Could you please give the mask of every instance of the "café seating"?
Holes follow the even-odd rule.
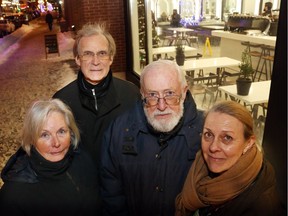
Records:
[[[207,99],[207,96],[211,97],[210,98],[208,105],[208,109],[215,100],[215,93],[218,89],[218,83],[217,85],[218,75],[211,73],[207,76],[197,77],[195,78],[191,76],[187,75],[186,74],[186,78],[188,85],[189,89],[194,97],[201,94],[203,95],[202,106],[202,108]]]
[[[199,95],[203,94],[204,96],[205,91],[206,85],[205,85],[202,83],[198,84],[200,83],[195,83],[194,78],[192,76],[186,75],[185,76],[186,80],[188,85],[188,87],[191,93],[195,98],[197,94],[198,95]]]
[[[166,31],[168,30],[163,29],[159,35],[158,35],[161,42],[162,42],[160,46],[171,46],[177,38],[176,35],[172,34],[171,35],[171,31]]]
[[[261,48],[261,44],[252,43],[248,41],[241,42],[241,44],[245,46],[246,46],[248,53],[248,54],[250,58],[250,62],[252,65],[252,57],[256,59],[257,61],[257,65],[255,69],[255,71],[258,71],[260,65],[262,52],[259,49]]]
[[[159,35],[159,38],[161,42],[162,40],[161,46],[171,46],[176,39],[176,37],[172,35],[168,35],[163,33],[164,34]]]
[[[198,59],[203,57],[203,55],[199,53],[195,54],[197,55],[189,56],[185,56],[185,60],[188,59]],[[199,69],[198,74],[197,72],[198,77],[203,77],[204,75],[204,71],[203,69]],[[194,77],[195,70],[191,71],[186,71],[186,72],[189,76],[193,76]]]
[[[208,94],[210,98],[208,105],[208,108],[216,102],[218,94],[218,89],[219,85],[218,78],[219,78],[218,76],[213,74],[209,74],[209,77],[211,77],[211,79],[215,79],[215,82],[212,81],[211,84],[211,86],[209,86],[204,90],[206,90],[203,98],[202,105],[203,107],[203,104],[206,102]]]
[[[259,66],[261,63],[260,61],[262,61],[262,63],[261,70],[256,70],[253,77],[253,81],[260,81],[263,75],[265,76],[265,80],[267,80],[271,79],[272,71],[272,64],[274,61],[274,57],[271,53],[274,51],[274,47],[273,47],[266,45],[261,45],[262,52],[259,60]],[[257,78],[258,75],[258,80]]]
[[[187,40],[189,41],[189,45],[194,47],[194,46],[198,48],[199,48],[199,42],[197,34],[193,33],[189,33],[191,34],[187,34]]]
[[[236,83],[236,79],[241,75],[241,72],[237,71],[233,71],[223,70],[221,73],[221,75],[219,79],[219,86],[221,86],[232,85]],[[216,96],[215,101],[216,101],[219,94],[221,94],[221,91],[218,90],[216,94]],[[227,101],[228,96],[229,95],[225,94],[225,98]]]
[[[193,44],[196,44],[198,49],[199,47],[199,41],[197,36],[189,36],[189,40],[191,45],[193,46]]]

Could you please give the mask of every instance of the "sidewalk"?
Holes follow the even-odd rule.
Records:
[[[61,33],[57,24],[53,24],[54,31],[50,32],[45,22],[40,19],[32,21],[29,26],[25,25],[13,33],[0,39],[0,130],[0,172],[8,159],[19,147],[21,138],[20,138],[23,120],[26,110],[31,103],[36,100],[50,98],[56,91],[76,78],[77,67],[73,59],[72,49],[74,41],[70,32]],[[47,60],[45,55],[44,34],[57,34],[60,53],[60,57],[56,54],[49,54]],[[3,185],[0,180],[0,187]]]

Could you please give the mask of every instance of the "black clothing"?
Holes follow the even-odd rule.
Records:
[[[175,198],[181,191],[188,172],[197,152],[200,148],[201,139],[201,135],[203,127],[203,113],[196,110],[196,105],[189,91],[188,90],[184,104],[184,112],[183,117],[171,132],[167,133],[163,133],[153,130],[147,121],[143,108],[143,102],[139,101],[132,109],[117,118],[113,123],[105,135],[101,157],[101,188],[104,210],[104,215],[154,216],[174,216],[175,210]]]
[[[47,13],[45,17],[45,20],[48,25],[50,32],[52,29],[53,21],[53,17],[51,13]]]
[[[116,78],[112,76],[112,71],[110,70],[106,78],[96,85],[92,85],[85,81],[84,76],[80,70],[77,79],[66,86],[62,89],[55,93],[54,98],[59,98],[71,108],[80,129],[82,143],[91,155],[97,164],[99,163],[100,151],[100,147],[104,132],[111,122],[119,115],[133,106],[138,99],[140,99],[140,92],[137,86],[129,82]]]
[[[92,85],[85,80],[82,72],[80,69],[77,79],[72,82],[54,94],[53,98],[59,98],[69,106],[73,113],[81,134],[81,143],[86,150],[90,153],[98,169],[99,166],[101,146],[104,132],[112,121],[119,115],[133,106],[140,97],[140,92],[137,86],[129,82],[116,78],[112,76],[112,71],[110,70],[108,74],[101,82],[96,85]],[[100,195],[100,191],[99,193],[94,196]]]
[[[43,216],[65,216],[100,215],[101,213],[98,183],[98,174],[93,162],[89,155],[81,149],[74,150],[71,148],[64,158],[58,162],[52,162],[48,161],[44,158],[32,147],[31,152],[31,156],[28,156],[25,151],[21,148],[9,159],[1,174],[4,184],[0,191],[0,216],[16,215]]]
[[[280,201],[276,191],[276,186],[274,169],[268,161],[264,160],[261,170],[253,183],[242,193],[237,197],[221,206],[210,206],[199,210],[199,216],[205,216],[209,215],[214,216],[231,216],[229,215],[238,216],[253,216],[257,215],[266,216],[283,216],[287,214],[284,210],[284,205],[280,207]]]
[[[176,14],[172,14],[170,25],[173,27],[181,27],[181,22],[180,24],[181,18],[180,16],[177,12]]]

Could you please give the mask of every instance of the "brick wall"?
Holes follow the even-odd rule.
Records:
[[[116,54],[112,67],[113,72],[124,72],[127,70],[126,65],[126,50],[124,16],[124,5],[123,0],[64,0],[64,16],[66,20],[68,26],[75,25],[76,31],[82,27],[86,23],[92,21],[105,21],[109,26],[110,32],[115,40],[117,49]]]

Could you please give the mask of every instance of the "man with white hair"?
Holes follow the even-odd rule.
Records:
[[[188,89],[184,74],[175,62],[167,60],[159,60],[147,65],[142,71],[140,79],[142,102],[140,101],[130,110],[117,118],[105,133],[101,157],[101,178],[102,182],[101,195],[104,203],[105,215],[121,215],[154,216],[159,215],[172,216],[175,212],[175,199],[177,195],[181,190],[190,167],[200,146],[200,141],[203,122],[202,113],[197,110],[196,105]]]

